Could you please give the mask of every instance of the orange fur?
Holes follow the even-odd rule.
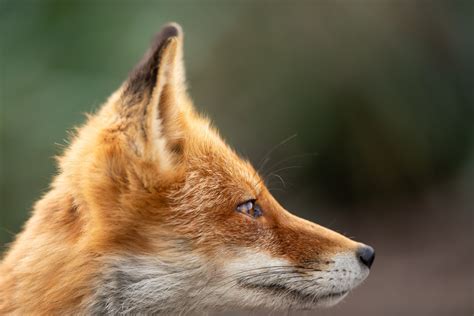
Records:
[[[354,251],[361,245],[332,231],[294,216],[283,209],[271,195],[250,163],[242,159],[224,143],[207,119],[197,114],[185,91],[184,82],[184,69],[181,64],[182,46],[182,34],[178,26],[172,24],[156,40],[150,51],[124,84],[109,99],[78,131],[71,145],[59,160],[59,174],[55,177],[50,190],[35,206],[31,217],[6,254],[0,266],[0,314],[45,314],[85,313],[94,293],[94,289],[104,268],[104,257],[129,253],[148,255],[172,256],[177,251],[169,242],[175,238],[187,240],[190,251],[226,265],[223,252],[232,257],[236,248],[252,248],[278,258],[283,258],[299,266],[316,258],[319,266],[327,265],[334,254],[344,251]],[[256,199],[265,213],[257,220],[234,211],[237,204]]]

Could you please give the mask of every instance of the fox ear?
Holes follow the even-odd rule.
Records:
[[[183,34],[180,26],[175,23],[169,23],[155,37],[151,46],[141,61],[132,72],[124,86],[122,102],[130,109],[126,113],[139,114],[140,131],[143,135],[143,150],[146,157],[159,160],[161,166],[165,166],[182,154],[184,146],[182,104],[185,94],[185,78],[182,57]]]

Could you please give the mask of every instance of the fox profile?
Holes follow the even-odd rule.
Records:
[[[71,145],[58,160],[59,170],[48,193],[34,206],[33,214],[6,254],[0,265],[0,314],[28,315],[33,314],[163,314],[194,313],[235,308],[305,309],[336,304],[367,277],[374,258],[374,250],[370,247],[351,240],[335,232],[290,214],[271,196],[262,179],[249,162],[242,159],[225,143],[207,119],[197,113],[186,91],[182,58],[183,34],[179,25],[171,22],[156,36],[148,52],[122,85],[78,131]]]

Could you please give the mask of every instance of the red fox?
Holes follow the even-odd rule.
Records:
[[[58,160],[59,172],[53,181],[50,190],[36,204],[32,215],[0,263],[0,314],[26,315],[153,314],[197,313],[238,308],[266,308],[275,310],[308,309],[336,304],[367,277],[375,255],[371,247],[351,240],[335,232],[290,214],[272,196],[259,175],[249,162],[240,158],[222,139],[206,118],[198,114],[186,92],[185,75],[182,59],[183,34],[180,25],[172,23],[165,26],[154,40],[151,47],[123,84],[78,131],[71,145]]]

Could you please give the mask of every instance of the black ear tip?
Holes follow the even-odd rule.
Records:
[[[158,34],[155,35],[150,48],[140,62],[131,73],[128,80],[128,85],[124,93],[127,95],[142,95],[145,89],[152,90],[156,83],[156,78],[160,61],[160,57],[163,51],[169,42],[168,41],[173,38],[182,38],[182,27],[178,24],[173,22],[165,25]]]
[[[166,24],[157,35],[157,37],[163,40],[166,40],[172,37],[178,37],[182,36],[182,30],[181,26],[177,23],[173,22]]]
[[[156,53],[160,51],[163,46],[163,44],[167,42],[168,39],[176,37],[177,38],[182,36],[182,29],[180,25],[174,22],[171,22],[162,27],[162,28],[159,33],[156,34],[153,41],[152,47],[152,51]]]

